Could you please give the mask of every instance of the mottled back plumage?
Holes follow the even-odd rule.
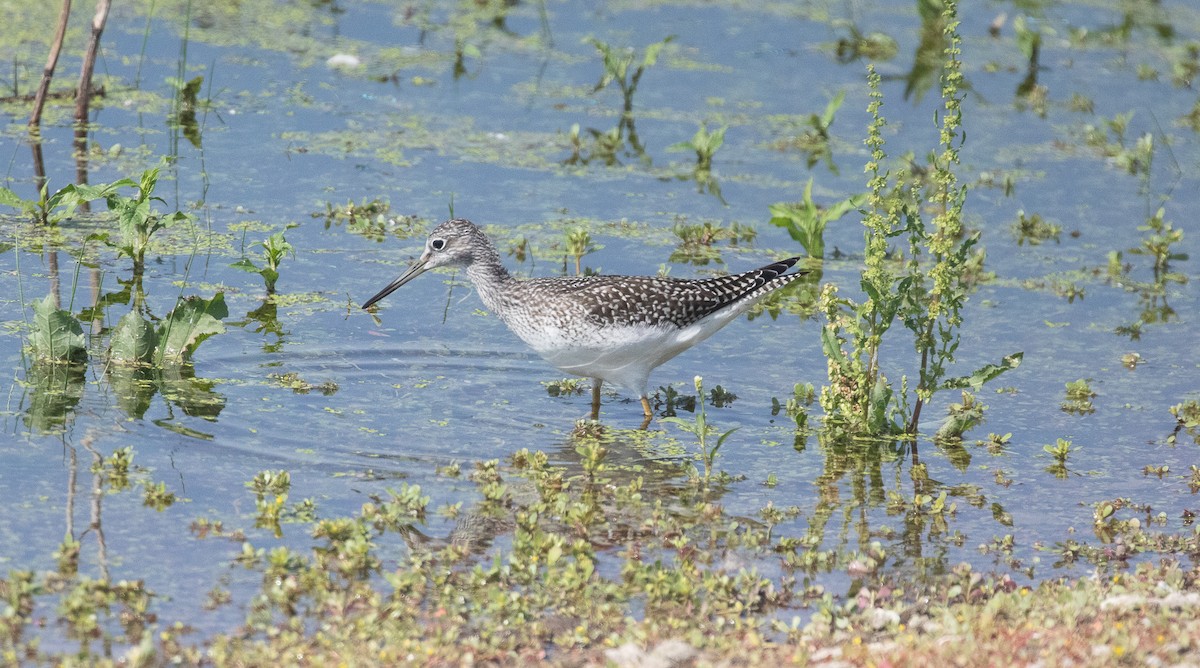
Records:
[[[605,380],[639,393],[646,416],[650,416],[645,390],[650,370],[704,339],[746,311],[759,298],[796,280],[806,272],[784,273],[800,259],[796,256],[740,274],[704,279],[685,279],[649,276],[599,276],[517,279],[507,273],[492,242],[471,221],[456,219],[442,223],[430,233],[423,255],[403,274],[364,304],[367,308],[428,269],[441,266],[463,266],[485,305],[541,356],[565,372],[594,378],[593,417],[598,413],[599,382]]]

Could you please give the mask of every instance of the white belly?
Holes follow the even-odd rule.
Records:
[[[694,325],[683,329],[669,325],[664,327],[624,326],[610,326],[599,329],[586,336],[554,329],[542,330],[525,340],[544,359],[562,371],[575,375],[601,379],[641,396],[645,394],[647,381],[650,371],[707,337],[716,329]]]

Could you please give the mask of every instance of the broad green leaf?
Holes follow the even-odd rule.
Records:
[[[264,268],[259,272],[269,290],[273,290],[276,282],[279,276],[278,272],[269,268]]]
[[[139,187],[139,200],[148,202],[150,198],[150,194],[155,189],[161,168],[166,165],[166,158],[164,157],[158,166],[145,170],[141,176]]]
[[[34,353],[40,360],[71,363],[81,363],[87,360],[86,341],[79,322],[67,311],[55,308],[53,297],[49,295],[43,300],[33,303],[34,318],[29,343]]]
[[[228,310],[223,298],[223,293],[218,292],[213,298],[208,300],[193,296],[181,300],[162,322],[158,328],[159,342],[155,360],[162,366],[182,364],[188,360],[198,345],[208,337],[226,331],[220,320],[228,316]]]
[[[236,268],[251,273],[259,273],[260,269],[248,258],[244,257],[238,261],[229,265],[232,268]]]
[[[999,365],[987,364],[969,375],[948,379],[942,384],[941,389],[962,389],[969,388],[977,391],[985,384],[1007,371],[1018,367],[1023,359],[1023,352],[1017,352],[1004,357]]]
[[[128,179],[121,179],[108,184],[84,185],[69,184],[58,191],[51,197],[50,201],[73,206],[73,205],[87,201],[105,199],[114,194],[122,187],[134,187],[136,183]]]
[[[149,364],[153,361],[154,353],[158,343],[158,334],[153,326],[136,312],[132,311],[122,317],[114,329],[110,340],[109,358],[113,363],[124,366]]]
[[[893,391],[890,384],[880,375],[871,389],[868,408],[868,427],[872,433],[877,434],[885,433],[885,427],[888,423],[889,411],[893,395]]]
[[[0,205],[2,205],[24,210],[26,205],[26,201],[17,196],[13,191],[7,188],[0,187]]]
[[[882,304],[883,300],[882,296],[874,284],[865,279],[864,279],[859,282],[861,288],[868,298],[877,304]]]
[[[825,356],[832,359],[840,365],[844,365],[848,362],[845,354],[841,347],[841,343],[834,332],[830,327],[822,327],[821,332],[822,348]]]

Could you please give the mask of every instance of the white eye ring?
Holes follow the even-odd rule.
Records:
[[[438,238],[430,241],[430,246],[433,250],[438,251],[443,250],[446,244],[445,239]]]

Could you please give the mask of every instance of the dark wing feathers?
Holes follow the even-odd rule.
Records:
[[[595,276],[572,279],[556,279],[556,290],[566,290],[586,312],[589,320],[601,326],[615,323],[658,325],[668,322],[682,328],[731,304],[760,297],[789,283],[808,272],[784,273],[801,258],[793,257],[745,273],[700,280],[642,276]]]
[[[717,296],[717,302],[707,310],[699,314],[696,319],[701,318],[729,304],[749,299],[755,299],[789,283],[808,272],[801,272],[785,275],[786,271],[799,261],[800,257],[791,257],[760,268],[739,274],[697,281],[698,287],[702,287]]]

